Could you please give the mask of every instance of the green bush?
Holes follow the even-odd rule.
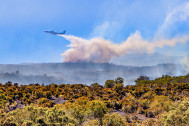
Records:
[[[169,112],[162,116],[162,123],[167,126],[185,126],[189,125],[189,101],[184,101],[180,103],[178,103],[174,106],[176,107],[172,109],[174,110],[170,110]]]
[[[78,121],[73,117],[70,116],[65,113],[63,109],[54,107],[52,108],[44,108],[40,107],[28,106],[29,107],[24,107],[22,110],[18,109],[5,114],[0,120],[0,123],[1,121],[3,125],[7,124],[7,125],[11,123],[11,124],[24,125],[29,125],[32,121],[32,125],[51,125],[55,124],[64,125],[72,124],[76,126],[79,125]]]
[[[106,126],[125,126],[126,125],[126,121],[124,117],[121,116],[121,115],[117,113],[112,113],[114,114],[106,114],[103,118],[103,125]]]
[[[93,115],[95,117],[93,118],[98,118],[100,122],[101,125],[102,123],[102,119],[104,115],[105,113],[106,115],[107,110],[108,110],[105,103],[102,101],[98,100],[94,100],[90,102],[89,103],[89,115]]]
[[[107,80],[105,83],[105,88],[111,88],[115,85],[115,81],[113,80]]]

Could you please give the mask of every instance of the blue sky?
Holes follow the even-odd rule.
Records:
[[[66,30],[68,34],[77,36],[88,39],[95,37],[102,37],[116,43],[120,43],[133,33],[138,30],[144,39],[150,40],[157,36],[159,30],[165,22],[166,18],[173,10],[181,5],[187,4],[187,0],[159,0],[157,1],[147,0],[140,1],[134,0],[64,0],[2,0],[0,2],[0,59],[0,64],[7,64],[39,62],[63,62],[61,54],[65,52],[68,48],[69,41],[59,36],[44,33],[43,30],[53,30],[59,32]],[[176,35],[185,34],[189,34],[188,27],[189,29],[188,16],[186,14],[186,19],[178,20],[171,18],[170,20],[174,23],[166,25],[166,29],[163,33],[164,37],[170,38]],[[185,44],[179,44],[174,47],[166,47],[155,51],[174,55],[188,55],[189,43]]]

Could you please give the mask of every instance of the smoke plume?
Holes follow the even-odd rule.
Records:
[[[153,41],[149,41],[142,38],[140,33],[141,32],[137,31],[136,32],[128,37],[125,41],[120,44],[116,44],[111,41],[103,39],[104,38],[97,38],[89,39],[89,40],[74,36],[64,35],[60,35],[72,43],[67,47],[71,47],[69,49],[65,51],[62,55],[64,59],[64,62],[87,62],[102,63],[110,61],[112,58],[121,56],[125,54],[134,53],[153,53],[156,48],[162,48],[165,46],[174,46],[178,43],[185,43],[189,40],[189,36],[187,35],[178,36],[170,39],[163,39],[157,40],[159,39],[154,39]]]
[[[181,63],[188,75],[189,73],[189,56],[187,56],[183,57],[183,59],[181,61]]]
[[[184,22],[188,22],[189,16],[189,2],[184,2],[184,3],[172,9],[167,15],[163,23],[159,28],[156,36],[161,37],[159,36],[164,36],[166,34],[171,34],[169,33],[173,31],[176,30],[179,25],[177,25]]]
[[[174,46],[178,43],[185,43],[189,40],[189,36],[188,33],[184,33],[185,35],[173,35],[168,37],[164,37],[170,34],[166,31],[173,31],[175,30],[171,30],[176,27],[178,22],[179,23],[188,21],[189,17],[189,2],[186,2],[174,8],[167,14],[165,19],[161,26],[159,28],[157,32],[156,32],[152,41],[146,40],[142,37],[139,31],[137,31],[133,34],[132,34],[124,41],[120,44],[116,44],[110,40],[106,40],[102,38],[95,38],[89,39],[89,40],[74,36],[64,35],[60,35],[72,43],[67,47],[71,47],[69,49],[65,51],[62,55],[64,59],[64,62],[88,62],[101,63],[110,61],[113,58],[121,56],[126,54],[133,53],[152,53],[154,52],[156,48],[162,48],[166,46]],[[107,30],[111,25],[110,23],[106,22],[100,28],[94,29],[96,30],[101,34],[105,32],[107,32]],[[115,30],[111,30],[109,31],[113,31]]]

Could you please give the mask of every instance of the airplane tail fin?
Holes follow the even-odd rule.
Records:
[[[65,29],[62,33],[63,34],[67,33],[66,32]]]

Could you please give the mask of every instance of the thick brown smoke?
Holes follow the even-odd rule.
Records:
[[[164,39],[149,41],[145,40],[141,37],[140,32],[137,31],[137,32],[128,37],[125,41],[120,44],[116,44],[108,40],[106,40],[102,38],[95,38],[88,40],[79,37],[64,35],[59,35],[70,41],[72,43],[67,47],[71,47],[69,49],[65,51],[62,55],[64,57],[64,61],[67,62],[80,62],[78,61],[85,62],[90,62],[101,63],[110,61],[112,58],[121,56],[122,55],[130,53],[153,53],[156,47],[157,48],[162,48],[165,46],[174,46],[178,43],[185,43],[189,40],[189,36],[188,35],[178,36],[180,37],[175,37],[171,39]]]

